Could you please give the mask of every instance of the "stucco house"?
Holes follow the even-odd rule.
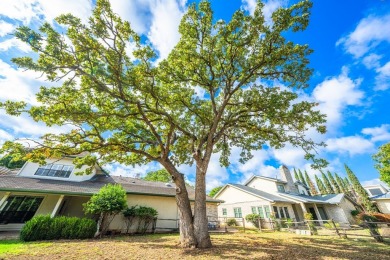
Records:
[[[390,191],[382,185],[380,184],[376,184],[378,185],[369,185],[362,187],[365,188],[369,195],[371,200],[376,204],[378,208],[381,212],[386,214],[390,214]]]
[[[247,181],[243,184],[226,184],[213,198],[225,201],[218,206],[218,216],[228,218],[245,218],[246,215],[253,213],[259,214],[262,219],[268,220],[273,213],[277,219],[285,219],[289,218],[301,222],[304,218],[304,213],[308,212],[312,214],[315,220],[325,220],[334,219],[334,221],[347,225],[355,222],[350,212],[355,209],[353,202],[343,194],[335,194],[320,196],[310,196],[307,186],[299,182],[294,182],[290,172],[286,166],[280,166],[280,179],[254,175]]]
[[[48,159],[46,165],[41,166],[35,163],[27,162],[17,174],[6,174],[0,175],[0,230],[20,230],[24,223],[36,215],[69,216],[84,217],[83,204],[103,186],[109,183],[120,183],[126,191],[129,206],[136,205],[154,207],[158,212],[158,219],[156,225],[156,231],[174,230],[178,228],[178,210],[175,197],[176,189],[174,183],[150,182],[142,179],[107,175],[100,167],[96,166],[91,175],[80,175],[75,173],[81,170],[76,170],[72,162],[75,157],[67,157],[60,159]],[[211,221],[217,219],[217,205],[219,200],[207,197],[207,213]],[[111,224],[109,229],[124,230],[125,226],[122,216],[117,216]],[[189,199],[194,201],[194,189],[188,186]]]

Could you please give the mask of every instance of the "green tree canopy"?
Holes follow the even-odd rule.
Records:
[[[309,186],[306,181],[300,169],[298,169],[298,176],[300,181],[307,186]]]
[[[312,2],[303,1],[286,8],[279,8],[272,14],[272,24],[266,23],[262,11],[263,4],[259,1],[253,16],[242,10],[236,11],[229,22],[215,19],[209,2],[203,1],[198,5],[190,5],[179,26],[181,38],[166,60],[156,64],[156,56],[151,46],[131,29],[130,24],[113,13],[108,0],[98,0],[88,24],[82,24],[81,20],[71,14],[62,15],[55,20],[66,30],[66,37],[50,24],[44,23],[37,32],[23,25],[16,30],[15,36],[27,44],[38,54],[38,58],[27,57],[13,58],[13,62],[21,68],[43,73],[49,81],[63,81],[61,87],[42,86],[36,98],[43,105],[29,106],[23,102],[5,102],[0,104],[9,114],[17,116],[24,112],[35,120],[45,122],[48,126],[70,124],[74,127],[69,133],[43,135],[39,146],[27,155],[28,160],[43,163],[46,156],[57,157],[89,151],[89,155],[74,160],[76,166],[110,163],[114,161],[127,165],[142,164],[154,161],[159,162],[174,178],[180,220],[180,238],[183,246],[211,247],[211,241],[207,229],[206,200],[206,176],[212,153],[219,153],[221,165],[228,166],[231,147],[238,147],[242,149],[240,162],[244,162],[252,158],[251,152],[263,147],[282,148],[286,143],[305,150],[305,158],[313,160],[314,166],[323,166],[325,161],[314,157],[314,147],[324,145],[306,137],[306,130],[313,129],[320,133],[325,133],[325,116],[317,110],[317,103],[298,99],[297,89],[307,88],[312,71],[308,66],[308,55],[313,51],[305,44],[299,44],[287,39],[286,35],[307,29]],[[176,168],[181,164],[196,164],[196,180],[194,210],[193,214],[184,178]],[[2,150],[8,152],[15,148],[14,144],[7,142]],[[201,89],[205,96],[197,96],[195,89]]]
[[[305,171],[305,175],[306,183],[308,183],[308,187],[309,185],[311,195],[314,196],[319,194],[313,182],[309,176],[306,170]]]
[[[171,176],[167,170],[165,169],[159,169],[161,170],[151,171],[153,172],[148,172],[145,177],[143,177],[144,180],[151,181],[165,182],[169,182],[172,180]]]
[[[0,160],[0,166],[6,167],[10,169],[15,169],[23,167],[23,166],[26,161],[27,160],[21,159],[13,158],[15,157],[11,154],[10,154],[3,156]]]
[[[341,193],[342,193],[342,191],[338,184],[333,176],[330,171],[327,171],[328,178],[332,186],[334,191],[336,194]]]
[[[390,185],[390,143],[388,143],[381,146],[378,151],[373,157],[376,163],[375,168],[379,171],[380,177],[381,180],[389,185]]]
[[[208,194],[210,197],[214,197],[223,187],[224,186],[219,186],[217,187],[216,187],[210,190],[209,194]]]
[[[328,194],[333,194],[335,193],[331,184],[325,173],[322,171],[321,171],[323,183],[324,183],[327,193]]]
[[[320,178],[316,175],[315,178],[318,189],[321,195],[325,195],[328,194],[328,193],[323,183]]]

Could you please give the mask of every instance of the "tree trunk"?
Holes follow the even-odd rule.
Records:
[[[185,184],[184,176],[178,172],[174,165],[170,161],[161,162],[161,163],[171,175],[176,186],[176,200],[178,208],[179,219],[180,239],[180,243],[182,247],[189,248],[193,248],[197,247],[197,241],[195,237],[194,229],[192,212],[187,190]]]
[[[197,164],[196,175],[195,197],[194,216],[194,223],[195,235],[197,242],[197,248],[208,248],[212,247],[210,236],[208,230],[208,221],[206,209],[206,192],[205,175],[207,167],[201,164]]]

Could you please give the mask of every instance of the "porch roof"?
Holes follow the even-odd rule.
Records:
[[[92,195],[98,192],[100,188],[109,183],[114,184],[121,184],[128,194],[152,195],[159,196],[174,197],[176,194],[176,189],[175,184],[168,184],[161,182],[153,182],[135,178],[117,176],[97,175],[90,180],[86,181],[78,182],[32,178],[17,176],[9,176],[0,176],[0,191],[29,192],[58,194],[81,195]],[[189,195],[190,200],[194,200],[195,196],[195,190],[191,187],[187,186],[187,190]],[[206,202],[213,202],[217,203],[223,201],[207,197]]]
[[[284,196],[301,202],[308,203],[331,204],[335,204],[340,203],[342,199],[345,195],[341,193],[339,194],[331,194],[325,195],[309,196],[300,194],[280,193],[278,193],[282,196]]]

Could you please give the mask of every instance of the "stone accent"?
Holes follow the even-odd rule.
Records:
[[[298,194],[298,190],[294,183],[292,176],[289,170],[285,165],[281,165],[279,169],[281,177],[281,181],[282,180],[286,182],[287,182],[286,187],[286,191],[289,192]]]

